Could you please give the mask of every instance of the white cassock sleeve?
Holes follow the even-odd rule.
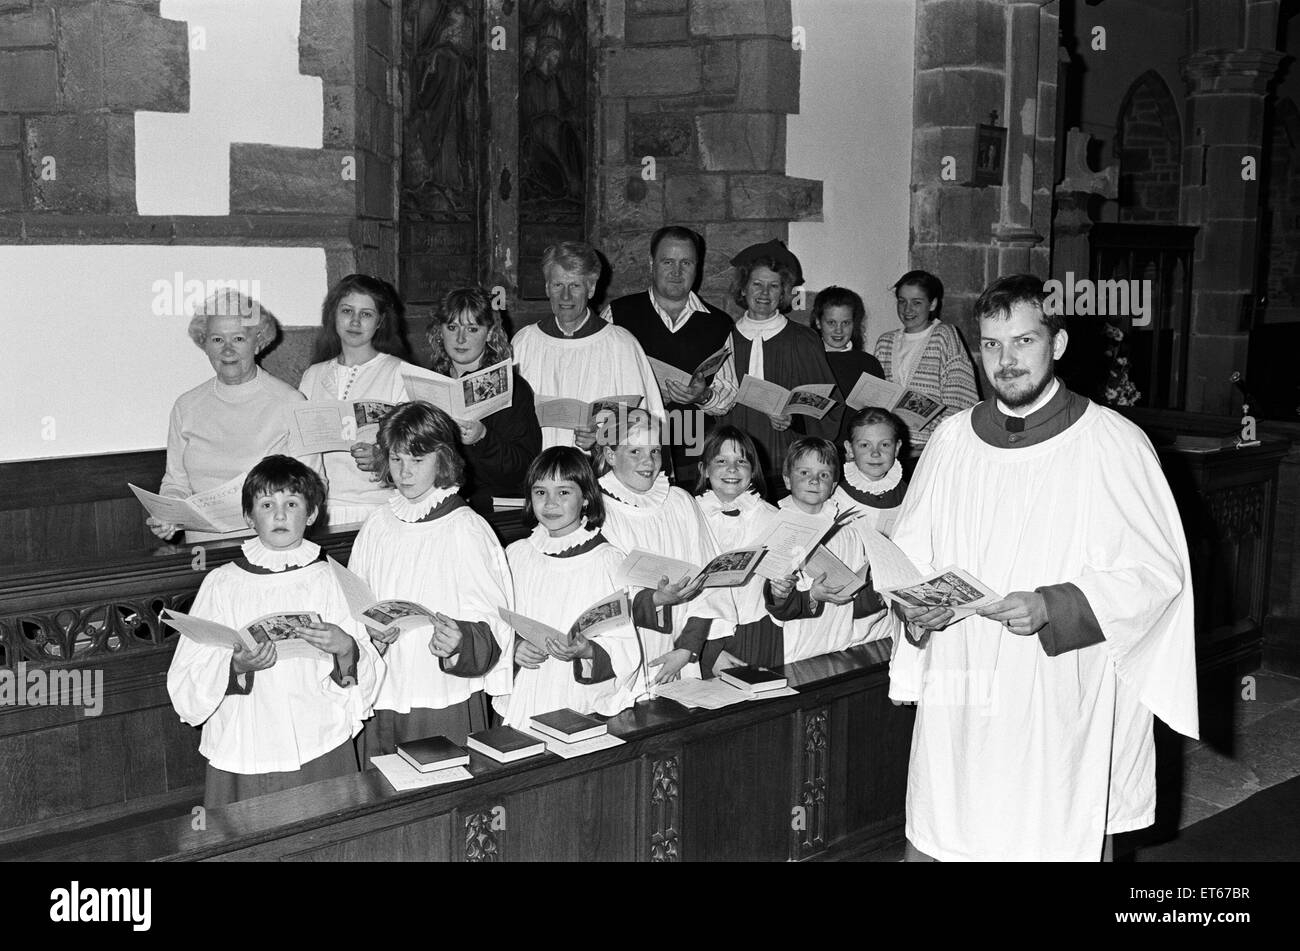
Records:
[[[192,726],[201,726],[213,715],[225,696],[228,687],[233,651],[220,647],[200,644],[180,635],[167,677],[167,688],[175,709],[182,720]],[[189,614],[206,619],[223,619],[231,615],[227,605],[221,604],[211,574],[204,579]]]
[[[1098,447],[1098,463],[1083,487],[1088,496],[1089,522],[1098,528],[1087,541],[1087,570],[1071,580],[1087,598],[1102,631],[1119,677],[1136,689],[1143,704],[1171,728],[1188,737],[1198,738],[1193,598],[1190,564],[1180,517],[1158,459],[1147,437],[1124,419],[1106,415],[1101,427],[1109,446]]]

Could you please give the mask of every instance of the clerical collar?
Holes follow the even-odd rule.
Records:
[[[256,536],[242,543],[241,549],[245,559],[252,565],[273,572],[280,572],[291,569],[303,567],[317,561],[321,550],[319,545],[304,539],[295,549],[281,550],[269,548]]]
[[[903,472],[901,463],[897,458],[891,467],[881,479],[872,481],[864,474],[850,458],[845,464],[843,474],[845,482],[857,491],[870,495],[883,495],[897,487],[901,483]]]
[[[431,489],[423,498],[413,501],[407,499],[399,493],[395,493],[389,500],[388,504],[394,515],[401,521],[408,523],[417,523],[425,520],[428,515],[458,493],[459,486],[453,485],[448,487]]]
[[[762,498],[752,489],[746,491],[730,502],[724,502],[711,487],[697,499],[699,507],[706,517],[719,513],[728,516],[738,516],[743,515],[762,505]]]
[[[1026,448],[1048,440],[1064,431],[1082,418],[1090,403],[1088,399],[1072,392],[1062,384],[1045,403],[1026,417],[1008,415],[999,408],[996,400],[986,400],[976,405],[971,412],[971,425],[977,436],[986,444],[999,448]]]
[[[998,398],[996,402],[998,410],[1005,416],[1027,418],[1033,413],[1043,408],[1056,394],[1060,388],[1060,380],[1054,377],[1048,388],[1028,407],[1016,408],[1009,407]]]
[[[584,516],[581,526],[563,537],[552,537],[544,526],[540,525],[535,527],[529,537],[529,541],[533,548],[540,553],[557,557],[574,555],[596,547],[593,543],[602,538],[599,529],[589,528]]]
[[[564,340],[579,339],[594,335],[604,329],[605,323],[592,320],[592,313],[588,307],[582,320],[572,332],[565,332],[559,325],[558,319],[552,314],[538,322],[538,326],[541,331],[549,336]]]
[[[600,477],[599,483],[604,493],[623,503],[636,508],[655,508],[663,504],[667,499],[671,489],[666,476],[663,472],[659,472],[651,488],[645,492],[637,492],[623,484],[611,470]]]

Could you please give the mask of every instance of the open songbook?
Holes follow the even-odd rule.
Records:
[[[769,580],[775,580],[789,575],[799,567],[807,556],[836,523],[829,514],[810,515],[792,508],[788,509],[782,508],[774,514],[767,534],[759,540],[759,545],[766,549],[767,553],[757,570],[758,575]]]
[[[661,389],[667,381],[671,380],[684,387],[690,387],[693,378],[704,379],[716,373],[721,367],[732,352],[729,342],[702,361],[691,373],[652,357],[647,357]]]
[[[928,396],[868,373],[863,373],[846,399],[847,406],[856,411],[868,406],[882,407],[889,410],[899,417],[913,432],[922,428],[943,411],[944,404]]]
[[[540,650],[546,650],[547,638],[553,638],[566,646],[572,643],[578,635],[590,639],[622,625],[631,623],[631,607],[626,591],[619,591],[598,601],[582,611],[566,633],[503,607],[498,608],[498,614],[522,637]]]
[[[857,519],[851,526],[863,542],[871,568],[874,589],[885,599],[909,607],[944,607],[952,609],[957,619],[967,617],[986,605],[1001,600],[1001,596],[964,570],[952,565],[927,574],[916,567],[899,547],[864,521]]]
[[[620,406],[625,406],[629,409],[639,407],[643,400],[642,395],[619,395],[606,397],[590,402],[569,398],[536,397],[536,410],[540,426],[567,429],[584,429],[592,427],[598,415],[607,411],[617,415]]]
[[[432,371],[414,368],[418,372],[403,372],[403,382],[408,396],[413,400],[427,401],[455,419],[481,419],[511,405],[513,398],[513,382],[512,361],[507,360],[455,378]]]
[[[782,415],[797,414],[810,416],[819,419],[823,418],[836,403],[831,395],[835,384],[805,384],[789,390],[777,384],[763,380],[751,375],[746,375],[740,385],[736,402],[769,415]]]
[[[765,556],[765,550],[761,547],[732,550],[716,556],[701,568],[688,562],[639,549],[630,552],[616,572],[616,583],[654,589],[658,587],[661,578],[666,577],[674,584],[685,578],[690,579],[684,587],[690,587],[701,581],[703,587],[732,587],[745,584]]]
[[[348,451],[355,442],[376,442],[379,424],[395,404],[377,400],[338,401],[334,400],[316,400],[290,403],[285,406],[286,424],[289,434],[287,453],[296,456],[321,452]]]
[[[330,557],[328,563],[343,593],[354,618],[373,630],[382,631],[395,626],[404,631],[426,626],[435,618],[435,612],[415,602],[395,599],[379,600],[362,579]]]
[[[192,495],[185,499],[170,498],[140,488],[128,482],[128,486],[150,515],[162,522],[178,524],[184,529],[215,533],[221,533],[244,530],[248,527],[242,512],[241,492],[247,473],[242,473],[232,479],[208,491]]]
[[[321,623],[320,615],[315,612],[280,612],[262,616],[237,630],[223,624],[165,609],[159,614],[162,621],[196,643],[233,650],[239,645],[252,652],[268,641],[275,643],[277,659],[303,658],[318,659],[327,656],[324,652],[298,637],[295,629],[300,626]]]
[[[821,578],[823,586],[837,594],[845,596],[855,594],[866,586],[867,565],[862,567],[861,574],[852,570],[839,558],[827,549],[824,545],[818,544],[803,562],[803,571],[811,578]]]

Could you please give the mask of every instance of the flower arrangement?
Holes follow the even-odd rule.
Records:
[[[1136,406],[1142,395],[1129,376],[1129,357],[1120,355],[1125,335],[1124,331],[1116,324],[1107,322],[1104,327],[1104,334],[1110,342],[1105,352],[1110,361],[1109,373],[1105,388],[1106,402],[1112,406]]]

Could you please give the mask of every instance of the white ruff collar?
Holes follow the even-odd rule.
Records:
[[[844,477],[846,482],[857,491],[872,495],[883,495],[896,487],[902,481],[902,469],[901,462],[896,459],[892,466],[881,479],[872,482],[849,458],[846,462],[844,469]]]
[[[581,525],[567,535],[560,537],[551,537],[548,530],[540,524],[535,527],[529,537],[529,541],[533,548],[540,553],[550,555],[558,555],[587,543],[599,534],[599,529],[588,528],[584,515]]]
[[[762,502],[758,494],[751,489],[744,492],[730,503],[724,503],[717,495],[714,490],[710,488],[701,496],[697,500],[700,508],[707,517],[725,510],[730,511],[738,509],[741,513],[746,514],[760,506]]]
[[[270,549],[258,537],[253,537],[243,543],[241,547],[244,556],[251,564],[276,572],[308,565],[316,560],[321,550],[319,545],[304,539],[297,548],[285,550]]]
[[[410,501],[396,491],[389,501],[389,505],[394,515],[403,522],[412,523],[418,522],[439,505],[457,493],[460,487],[456,485],[443,488],[434,488],[423,498],[417,501]]]
[[[661,505],[667,500],[671,487],[666,476],[662,471],[658,473],[652,486],[647,492],[639,493],[622,483],[612,471],[600,477],[599,482],[602,488],[619,501],[635,508],[655,508]]]
[[[840,507],[833,494],[823,505],[818,514],[814,518],[827,516],[838,517]],[[777,502],[777,508],[796,511],[804,515],[809,515],[803,509],[797,506],[792,495],[787,495]]]

